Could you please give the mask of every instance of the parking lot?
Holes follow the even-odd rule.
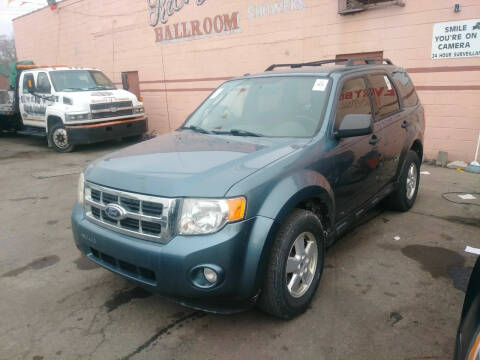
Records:
[[[228,316],[208,314],[189,309],[148,293],[120,277],[94,265],[80,255],[72,240],[70,221],[71,209],[76,197],[78,174],[90,161],[129,144],[117,142],[82,147],[72,154],[60,154],[48,149],[43,139],[7,135],[0,138],[0,343],[0,359],[308,359],[448,359],[452,357],[455,337],[467,280],[476,256],[463,252],[467,245],[480,247],[480,207],[449,202],[441,196],[447,192],[480,192],[480,176],[426,165],[421,169],[431,174],[422,176],[417,202],[409,213],[396,213],[374,208],[364,223],[343,237],[329,249],[323,278],[311,308],[307,313],[291,321],[281,321],[265,315],[254,309],[247,312]],[[447,195],[452,201],[462,201],[457,196]]]

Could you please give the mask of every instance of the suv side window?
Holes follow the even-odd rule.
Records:
[[[33,74],[29,73],[27,74],[25,74],[23,78],[23,82],[22,86],[23,92],[24,94],[28,94],[28,81],[31,81],[32,84],[35,89],[35,83],[34,79]]]
[[[400,108],[397,95],[394,87],[390,80],[386,74],[376,74],[374,75],[369,75],[368,78],[370,85],[370,92],[372,96],[375,114],[375,118],[377,121],[382,118],[391,114],[399,110]]]
[[[37,78],[37,82],[36,91],[40,93],[46,93],[50,94],[51,92],[51,86],[50,82],[46,73],[42,72],[38,74]]]
[[[362,77],[346,80],[343,85],[338,101],[336,116],[335,120],[334,129],[337,129],[344,117],[349,114],[372,114],[372,110],[367,88],[365,81]]]
[[[404,71],[396,71],[392,73],[392,77],[396,84],[399,92],[399,94],[403,101],[404,107],[413,107],[417,105],[419,100],[413,84],[408,74]]]

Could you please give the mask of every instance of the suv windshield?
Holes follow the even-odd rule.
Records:
[[[93,70],[59,70],[57,71],[51,71],[50,76],[54,87],[57,92],[66,91],[78,91],[101,90],[112,90],[117,88],[113,84],[102,72]]]
[[[302,76],[275,76],[266,78],[251,78],[235,80],[227,82],[210,95],[207,99],[188,119],[182,128],[188,128],[194,131],[217,134],[229,134],[237,136],[297,137],[312,137],[320,124],[323,111],[328,97],[327,92],[328,79]]]

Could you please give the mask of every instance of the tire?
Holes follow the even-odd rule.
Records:
[[[385,203],[388,208],[392,210],[403,211],[408,211],[413,205],[416,199],[420,181],[420,160],[416,152],[410,150],[407,155],[404,166],[398,180],[398,185],[395,191],[388,196],[385,200]],[[415,188],[412,188],[413,184]]]
[[[57,123],[50,128],[48,132],[49,142],[56,151],[62,153],[66,153],[74,151],[74,145],[69,143],[67,133],[62,123]]]
[[[322,224],[315,214],[307,210],[295,209],[281,226],[272,246],[264,284],[259,300],[258,305],[262,311],[283,319],[290,319],[306,311],[314,295],[322,276],[325,254],[325,237]],[[303,260],[297,244],[306,244],[304,255],[305,259]],[[297,287],[293,277],[301,279]],[[300,271],[303,271],[306,283],[300,275]],[[317,253],[316,262],[313,257],[315,249]],[[302,270],[297,269],[299,265]],[[292,268],[296,270],[291,272]]]

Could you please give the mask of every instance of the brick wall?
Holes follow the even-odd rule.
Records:
[[[167,19],[169,25],[197,20],[238,11],[240,31],[190,40],[157,44],[154,29],[148,24],[146,0],[64,0],[55,12],[47,8],[14,20],[14,31],[19,59],[33,59],[36,63],[90,66],[100,68],[120,85],[122,71],[139,71],[141,92],[150,118],[150,127],[161,133],[177,127],[214,88],[225,78],[262,71],[271,63],[296,62],[333,58],[338,54],[383,51],[385,57],[410,70],[426,109],[427,125],[425,148],[427,157],[435,157],[438,150],[448,151],[451,159],[472,160],[480,125],[480,58],[470,58],[434,61],[430,59],[433,24],[437,22],[480,18],[480,4],[478,0],[462,0],[462,12],[454,13],[453,8],[457,0],[405,0],[406,7],[392,6],[347,16],[337,15],[337,0],[285,0],[298,6],[306,5],[305,9],[286,13],[250,18],[257,10],[251,6],[266,4],[266,0],[207,0],[199,7],[194,0]],[[273,4],[284,0],[271,0]]]

